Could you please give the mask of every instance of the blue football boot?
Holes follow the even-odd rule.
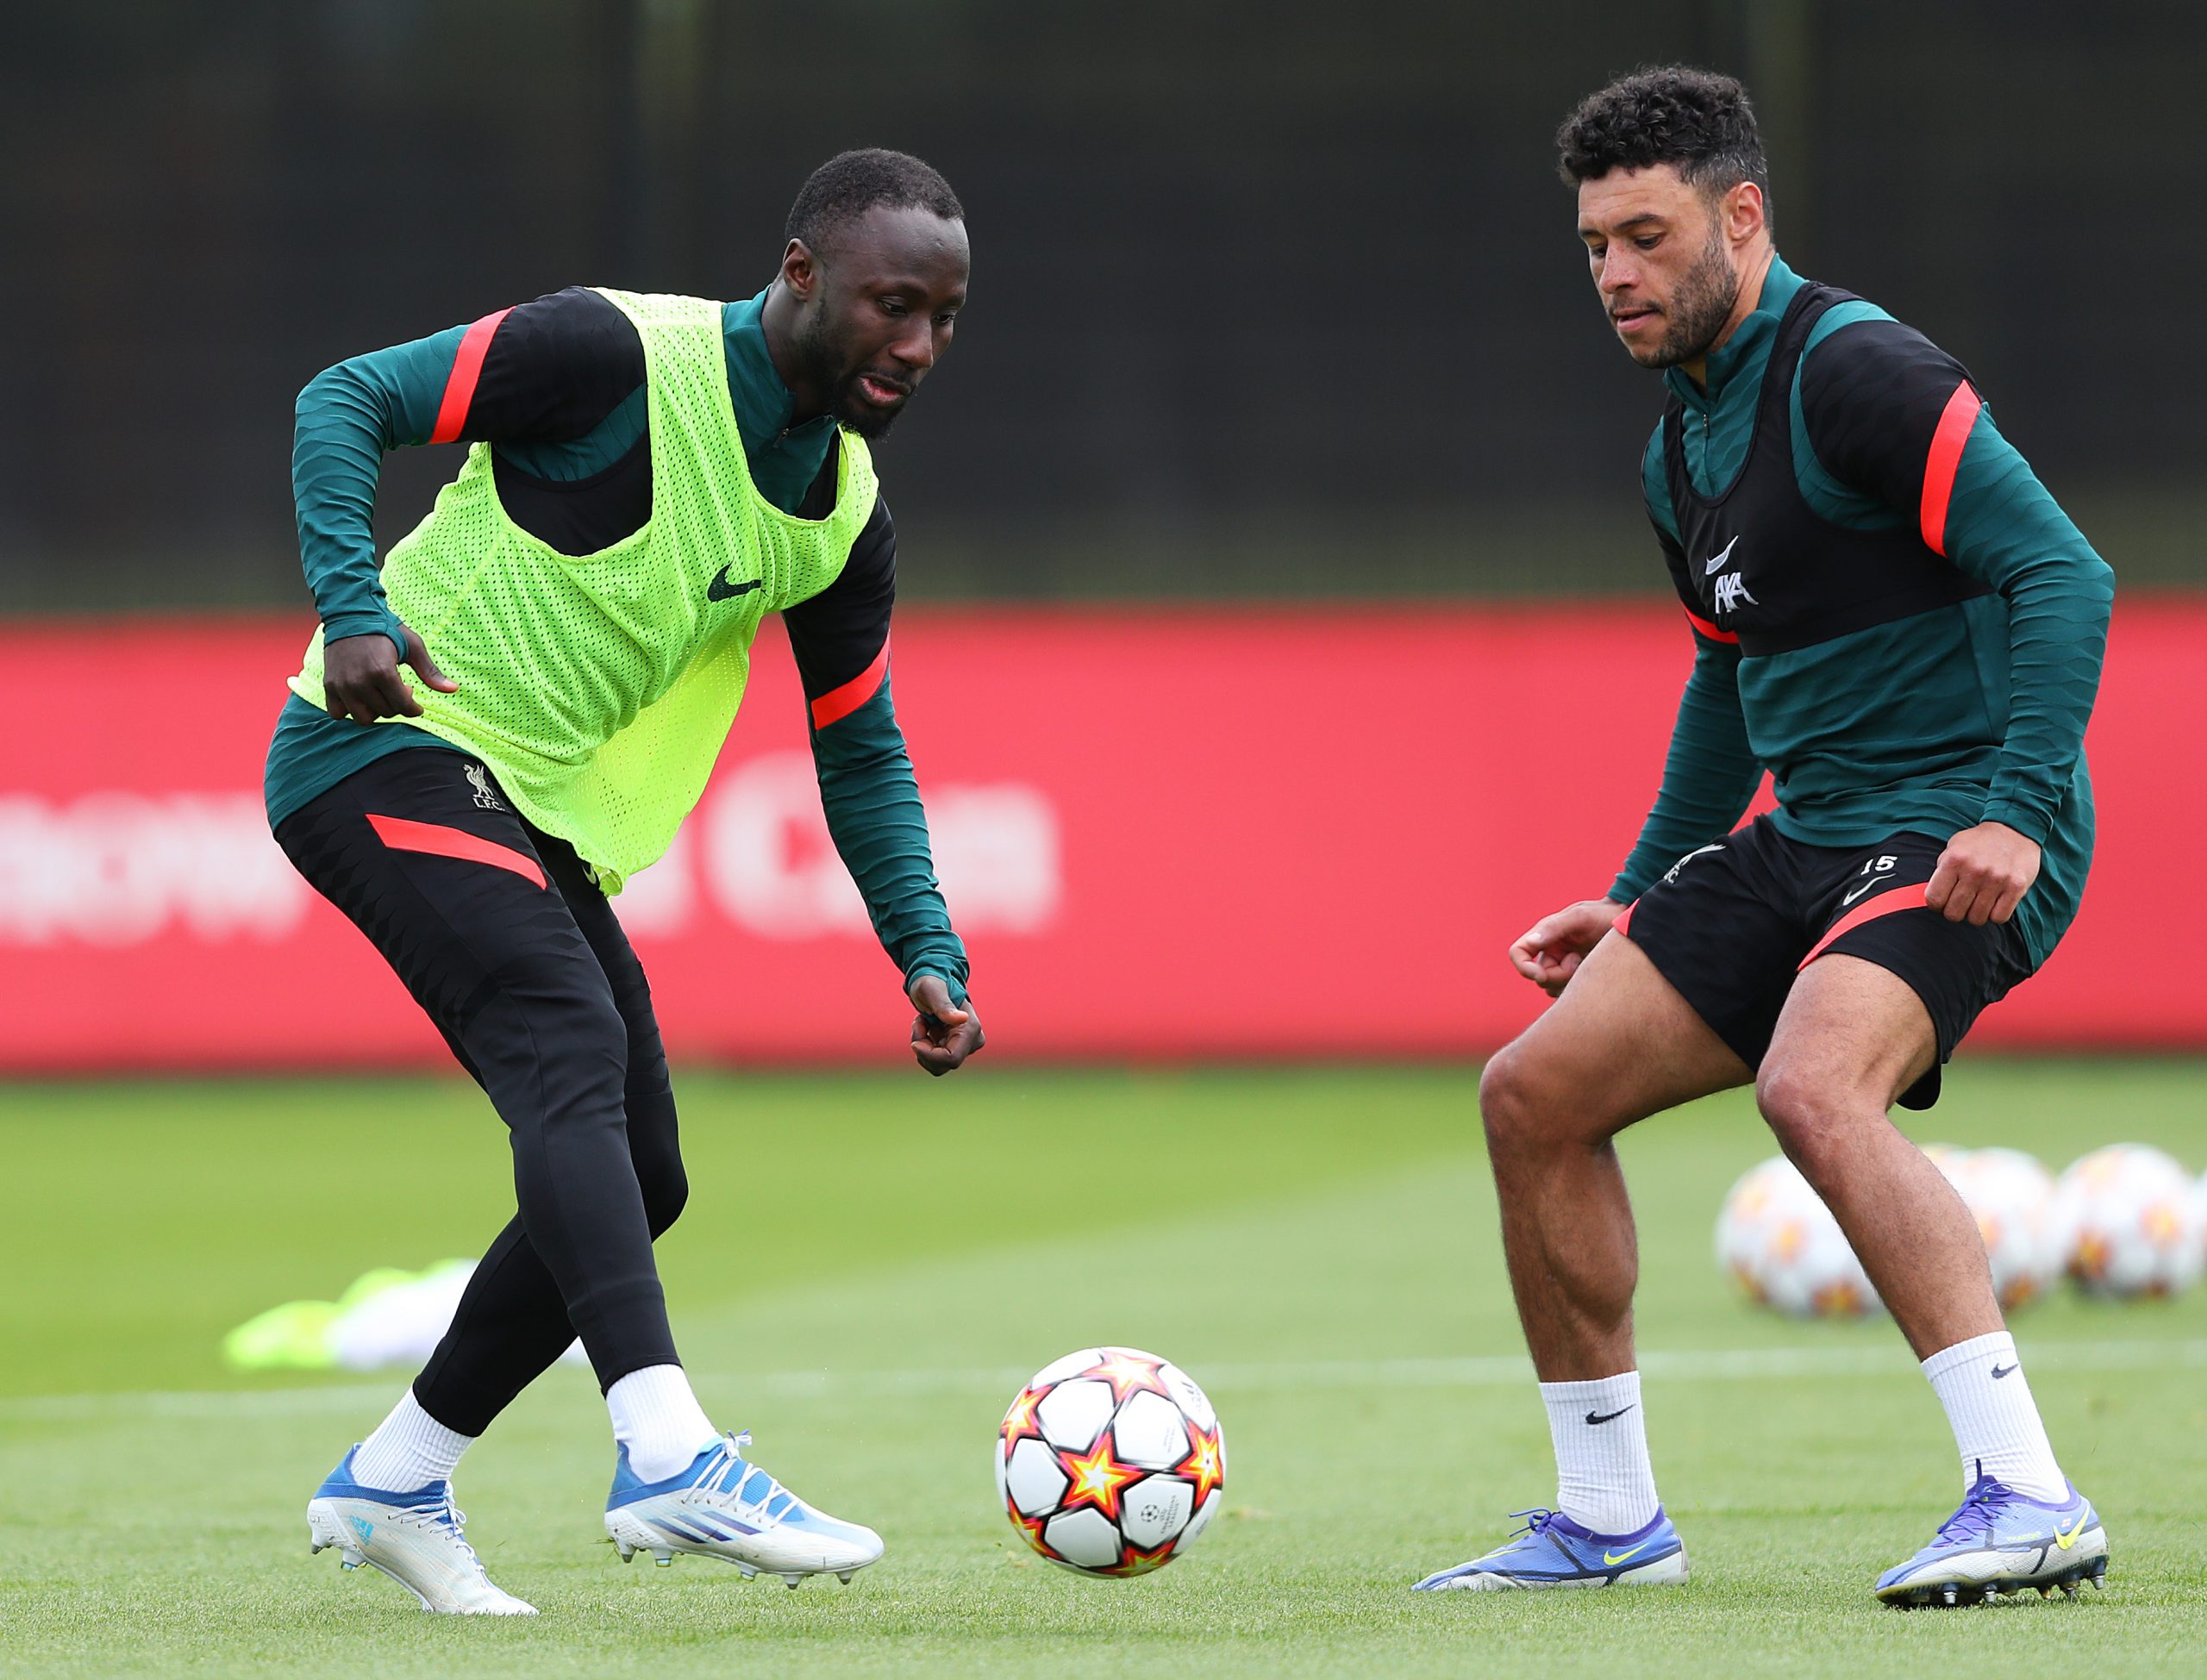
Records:
[[[1559,1512],[1541,1508],[1512,1514],[1528,1519],[1527,1527],[1502,1546],[1474,1560],[1435,1574],[1416,1583],[1414,1590],[1492,1590],[1681,1583],[1688,1578],[1688,1564],[1680,1538],[1660,1508],[1649,1523],[1625,1535],[1594,1533]]]
[[[307,1507],[311,1552],[336,1548],[347,1571],[366,1564],[393,1577],[415,1595],[425,1610],[443,1614],[533,1616],[535,1608],[492,1584],[464,1533],[464,1514],[453,1505],[450,1482],[437,1482],[410,1492],[369,1489],[353,1480],[354,1446],[324,1481]]]
[[[1884,1573],[1874,1589],[1879,1600],[1900,1608],[1992,1602],[1998,1595],[2035,1588],[2045,1597],[2057,1586],[2072,1597],[2085,1580],[2099,1589],[2108,1567],[2109,1545],[2100,1518],[2091,1502],[2069,1484],[2065,1500],[2052,1503],[2028,1498],[1983,1472],[1980,1462],[1978,1477],[1958,1510],[1939,1528],[1931,1543],[1910,1560]]]
[[[834,1572],[847,1584],[856,1571],[878,1559],[885,1547],[875,1532],[814,1510],[741,1455],[751,1439],[747,1433],[726,1437],[701,1452],[687,1468],[662,1481],[645,1483],[631,1469],[625,1446],[620,1448],[604,1523],[624,1563],[641,1550],[663,1566],[681,1552],[717,1557],[735,1563],[746,1580],[762,1571],[778,1574],[793,1589],[810,1573]]]

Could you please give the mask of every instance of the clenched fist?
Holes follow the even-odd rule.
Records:
[[[2039,876],[2042,848],[2020,833],[2000,822],[1984,822],[1954,835],[1940,858],[1925,892],[1926,903],[1951,920],[1983,927],[1987,921],[2004,925]]]

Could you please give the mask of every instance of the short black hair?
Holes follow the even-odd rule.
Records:
[[[946,220],[964,220],[964,209],[944,178],[927,163],[907,153],[871,147],[843,152],[817,168],[805,182],[790,210],[785,240],[801,240],[813,251],[821,253],[841,228],[877,207],[922,209]]]
[[[1714,197],[1747,180],[1768,194],[1768,172],[1754,111],[1744,86],[1730,77],[1681,65],[1637,69],[1590,96],[1566,119],[1556,134],[1560,172],[1569,185],[1604,177],[1613,169],[1640,169],[1666,163],[1675,166],[1683,180]]]

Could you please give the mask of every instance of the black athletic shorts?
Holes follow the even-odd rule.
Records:
[[[1797,974],[1818,957],[1833,952],[1870,961],[1895,973],[1923,999],[1935,1029],[1938,1062],[1898,1099],[1908,1109],[1928,1109],[1938,1098],[1941,1068],[1980,1012],[2032,972],[2031,959],[2016,926],[1952,921],[1924,903],[1923,893],[1947,841],[1928,834],[1903,831],[1869,846],[1821,847],[1786,838],[1765,817],[1680,859],[1619,918],[1616,926],[1646,952],[1666,980],[1749,1068],[1759,1067]]]

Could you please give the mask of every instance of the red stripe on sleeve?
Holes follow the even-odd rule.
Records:
[[[887,674],[889,654],[887,641],[871,664],[859,676],[811,701],[810,709],[814,728],[822,729],[860,709],[877,693]]]
[[[1956,388],[1942,413],[1929,452],[1923,487],[1921,507],[1921,527],[1923,542],[1935,553],[1945,555],[1944,534],[1951,495],[1963,452],[1983,403],[1966,381]]]
[[[1867,921],[1891,914],[1928,908],[1925,895],[1928,884],[1911,892],[1904,888],[1891,889],[1873,897],[1846,914],[1831,926],[1798,965],[1798,970],[1804,970],[1841,936]]]
[[[541,869],[534,859],[515,849],[448,826],[372,814],[366,821],[389,848],[447,857],[503,868],[533,881],[541,890],[547,885]]]
[[[501,322],[510,311],[510,308],[480,318],[467,328],[459,347],[429,442],[442,443],[457,440],[460,436],[491,340]]]
[[[1729,644],[1736,644],[1739,640],[1737,634],[1725,631],[1714,623],[1697,615],[1690,609],[1685,609],[1685,615],[1694,629],[1709,639]]]

